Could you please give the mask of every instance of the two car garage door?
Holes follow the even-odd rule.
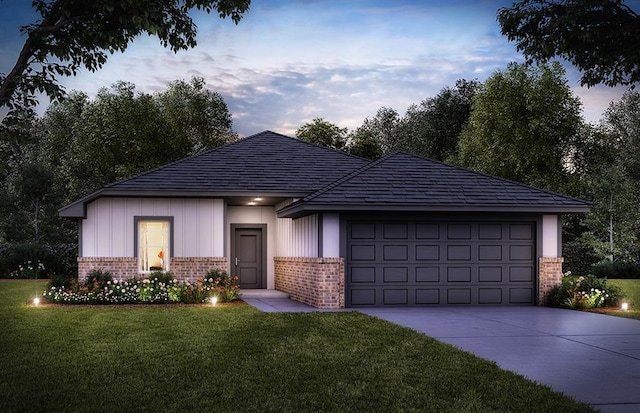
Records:
[[[531,305],[535,303],[535,222],[432,222],[418,221],[404,222],[390,221],[351,221],[347,223],[346,293],[347,307],[372,306],[472,305]]]

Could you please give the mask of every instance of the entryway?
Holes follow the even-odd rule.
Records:
[[[241,290],[248,289],[262,289],[266,288],[266,225],[260,224],[231,224],[231,247],[232,273],[239,277],[239,285]]]

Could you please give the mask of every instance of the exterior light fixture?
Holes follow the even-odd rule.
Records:
[[[36,297],[35,299],[34,297],[33,303],[35,306],[39,306],[40,302],[40,298]]]
[[[215,296],[210,299],[212,306],[214,306],[215,307],[217,303],[217,297]]]
[[[263,200],[263,198],[261,197],[258,197],[254,198],[254,201],[258,201],[258,202]]]
[[[624,311],[628,311],[629,306],[627,302],[623,302],[621,305],[621,310]]]
[[[247,203],[249,204],[248,205],[252,206],[256,205],[256,202],[252,201]]]

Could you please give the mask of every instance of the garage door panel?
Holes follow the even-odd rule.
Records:
[[[365,283],[376,283],[376,267],[355,267],[353,266],[349,268],[349,279],[350,283],[358,284]]]
[[[440,260],[440,245],[416,245],[416,260],[421,261],[436,261]]]
[[[502,224],[478,224],[478,239],[483,240],[501,240],[503,237],[503,228]]]
[[[409,247],[406,245],[383,245],[383,259],[386,261],[406,261],[408,258],[408,253]]]
[[[499,287],[497,288],[478,288],[478,304],[485,304],[489,305],[490,304],[497,305],[503,303],[503,289]]]
[[[408,275],[409,271],[408,267],[384,267],[383,274],[383,283],[408,283],[409,279]]]
[[[447,238],[450,240],[467,239],[471,239],[471,224],[447,224]]]
[[[347,224],[347,247],[348,255],[346,260],[347,306],[494,305],[531,305],[535,303],[535,223],[493,222],[470,223],[450,222],[382,221],[378,222],[351,222]]]
[[[360,239],[371,239],[371,240],[376,238],[376,231],[375,233],[376,224],[372,223],[355,223],[350,226],[350,238],[355,240]]]
[[[471,267],[448,267],[447,270],[447,281],[451,283],[467,282],[471,282]]]
[[[471,304],[471,288],[447,288],[447,304]]]
[[[480,283],[491,282],[497,282],[499,283],[503,281],[502,274],[502,267],[478,267],[478,280]]]
[[[516,282],[533,282],[533,267],[529,266],[525,267],[509,267],[509,281]]]
[[[529,224],[510,224],[510,240],[533,240],[534,236],[533,226]]]
[[[416,305],[440,305],[440,298],[441,290],[434,288],[429,289],[423,288],[417,288],[415,294],[415,301]]]
[[[405,306],[409,304],[408,298],[409,298],[409,289],[383,289],[383,305],[401,305]]]
[[[440,239],[440,224],[434,223],[417,223],[415,227],[416,239]]]
[[[514,261],[529,261],[533,260],[533,246],[529,245],[509,245],[509,260]]]
[[[533,304],[533,296],[534,292],[532,288],[509,288],[509,304]]]
[[[351,248],[351,257],[350,257],[352,261],[372,261],[376,259],[376,254],[375,245],[352,245]]]
[[[351,304],[355,306],[371,306],[376,305],[376,288],[363,289],[359,288],[360,289],[354,289],[350,291]]]
[[[471,251],[472,249],[470,245],[448,245],[447,248],[447,259],[451,261],[466,261],[471,260]]]
[[[502,261],[502,250],[503,249],[501,245],[478,245],[478,259],[481,261]]]
[[[408,232],[409,234],[408,224],[387,223],[383,225],[383,237],[385,240],[390,239],[408,239]]]
[[[440,280],[440,267],[416,267],[415,271],[416,277],[416,283],[438,283]]]

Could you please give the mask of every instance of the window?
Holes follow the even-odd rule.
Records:
[[[165,271],[169,271],[172,244],[171,239],[173,222],[171,218],[148,218],[136,217],[136,252],[138,259],[138,268],[140,272]]]

